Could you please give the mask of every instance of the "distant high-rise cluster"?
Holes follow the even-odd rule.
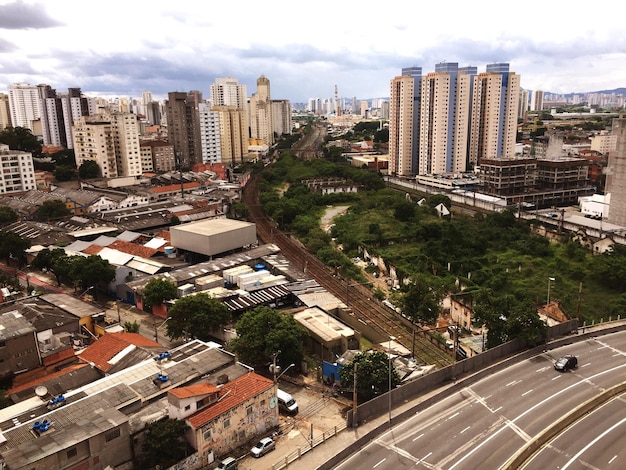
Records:
[[[270,94],[270,80],[262,74],[257,81],[257,89],[251,98],[247,98],[247,87],[231,77],[219,78],[209,85],[210,99],[205,100],[200,90],[170,92],[165,102],[155,101],[150,91],[143,92],[140,100],[120,97],[112,99],[86,97],[79,88],[70,88],[64,94],[45,84],[35,86],[24,83],[17,83],[10,86],[6,94],[0,92],[0,130],[10,127],[22,127],[28,129],[50,149],[74,149],[78,166],[90,160],[98,164],[102,176],[110,178],[141,175],[146,172],[164,172],[176,169],[191,168],[195,165],[222,163],[233,166],[268,152],[278,136],[292,133],[291,106],[289,100],[272,100]]]
[[[391,80],[390,91],[390,130],[389,141],[390,171],[399,176],[407,176],[452,173],[462,173],[478,163],[481,158],[506,158],[514,155],[517,124],[519,112],[520,76],[509,70],[509,65],[504,63],[488,64],[485,72],[478,74],[476,67],[459,67],[457,63],[441,63],[436,65],[434,72],[423,75],[421,67],[404,68],[401,75]]]

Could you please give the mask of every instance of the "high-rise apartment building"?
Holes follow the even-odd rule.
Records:
[[[518,114],[518,119],[525,119],[527,113],[529,109],[529,94],[528,90],[521,89],[519,97]]]
[[[472,75],[460,70],[457,63],[444,63],[436,65],[436,71],[428,74],[422,79],[421,108],[419,126],[419,138],[418,175],[430,174],[461,173],[466,171],[467,141],[470,113],[471,81]]]
[[[9,98],[7,94],[0,93],[0,131],[8,127],[12,127],[9,108]]]
[[[48,85],[38,85],[38,90],[40,98],[41,120],[41,125],[44,145],[59,146],[71,149],[73,148],[72,128],[73,124],[83,116],[92,115],[95,108],[95,101],[87,98],[83,96],[79,88],[69,88],[67,93],[58,93]]]
[[[221,142],[219,122],[219,113],[216,111],[212,111],[208,103],[200,103],[198,107],[199,115],[200,135],[202,162],[209,164],[219,163],[222,161],[221,154]]]
[[[274,125],[273,131],[275,135],[280,136],[285,134],[290,135],[292,134],[293,125],[291,104],[289,100],[272,100],[272,105],[273,127]]]
[[[106,178],[112,178],[126,176],[136,176],[142,174],[140,148],[137,116],[129,113],[112,113],[107,115],[83,116],[73,126],[74,149],[77,167],[88,161],[95,161],[100,168],[101,175]]]
[[[26,152],[15,150],[10,150],[8,145],[0,144],[0,194],[5,194],[23,192],[37,189],[32,156],[31,152]]]
[[[515,156],[515,147],[517,132],[520,84],[520,76],[513,72],[509,72],[509,64],[501,63],[487,65],[486,72],[480,74],[475,78],[473,95],[469,161],[473,165],[480,164],[480,158],[509,158]]]
[[[274,142],[274,130],[270,90],[270,81],[262,74],[257,80],[257,91],[252,96],[249,101],[250,125],[250,134],[253,139],[259,139],[264,141],[267,145],[271,146]]]
[[[391,174],[399,176],[413,176],[416,163],[413,153],[415,135],[414,130],[414,93],[415,86],[414,77],[407,75],[396,76],[391,82],[390,89],[390,109],[389,156],[390,160],[389,167]]]
[[[247,120],[245,110],[237,108],[233,106],[214,106],[210,109],[218,113],[219,121],[221,152],[221,162],[227,165],[236,166],[243,162],[245,157],[248,153],[248,149],[249,145]]]
[[[210,99],[212,106],[232,106],[238,109],[244,110],[247,106],[247,89],[246,85],[240,85],[237,79],[230,77],[225,78],[217,78],[214,83],[210,86]]]
[[[175,170],[175,162],[173,146],[169,143],[161,140],[153,140],[149,141],[143,142],[140,145],[140,149],[142,161],[142,168],[143,172],[148,172],[152,171],[159,172],[167,172]]]
[[[544,92],[540,90],[536,90],[532,92],[531,99],[530,110],[533,111],[540,111],[543,109],[544,97]]]
[[[194,164],[202,162],[202,158],[200,134],[200,126],[198,109],[196,105],[196,95],[182,92],[169,92],[166,104],[167,124],[169,141],[173,144],[178,168],[179,167],[191,168]]]
[[[37,86],[33,86],[25,83],[18,83],[8,86],[9,104],[9,109],[13,126],[27,128],[36,135],[38,125],[41,115],[39,95]]]
[[[626,224],[626,118],[621,116],[613,120],[611,134],[616,138],[615,150],[609,152],[608,165],[606,171],[606,193],[609,205],[607,222],[624,227]]]

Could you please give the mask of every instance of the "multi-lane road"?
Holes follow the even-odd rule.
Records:
[[[443,469],[500,469],[522,448],[577,407],[606,390],[626,380],[626,331],[586,340],[536,355],[474,383],[393,428],[366,446],[337,468],[342,469],[374,469],[378,470],[408,468]],[[531,469],[591,469],[626,468],[626,409],[623,395],[598,408],[545,443],[524,468]],[[579,360],[577,369],[564,373],[553,370],[554,359],[565,354],[576,354]]]

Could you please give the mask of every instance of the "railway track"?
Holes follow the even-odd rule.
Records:
[[[384,337],[393,337],[398,342],[414,353],[415,358],[421,361],[441,367],[451,364],[454,360],[451,354],[431,342],[427,334],[408,326],[399,319],[398,315],[373,297],[372,292],[365,287],[356,283],[352,284],[336,277],[323,263],[304,248],[301,243],[279,230],[265,214],[259,202],[259,174],[252,176],[246,185],[244,192],[244,200],[248,208],[250,221],[256,223],[257,235],[263,242],[276,244],[287,259],[296,266],[306,266],[306,273],[328,291],[340,299],[345,299],[353,314],[358,321],[376,330]]]

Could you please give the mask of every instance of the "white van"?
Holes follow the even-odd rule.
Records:
[[[294,398],[288,393],[282,390],[278,389],[277,394],[279,409],[286,413],[293,415],[298,414],[298,405]]]

